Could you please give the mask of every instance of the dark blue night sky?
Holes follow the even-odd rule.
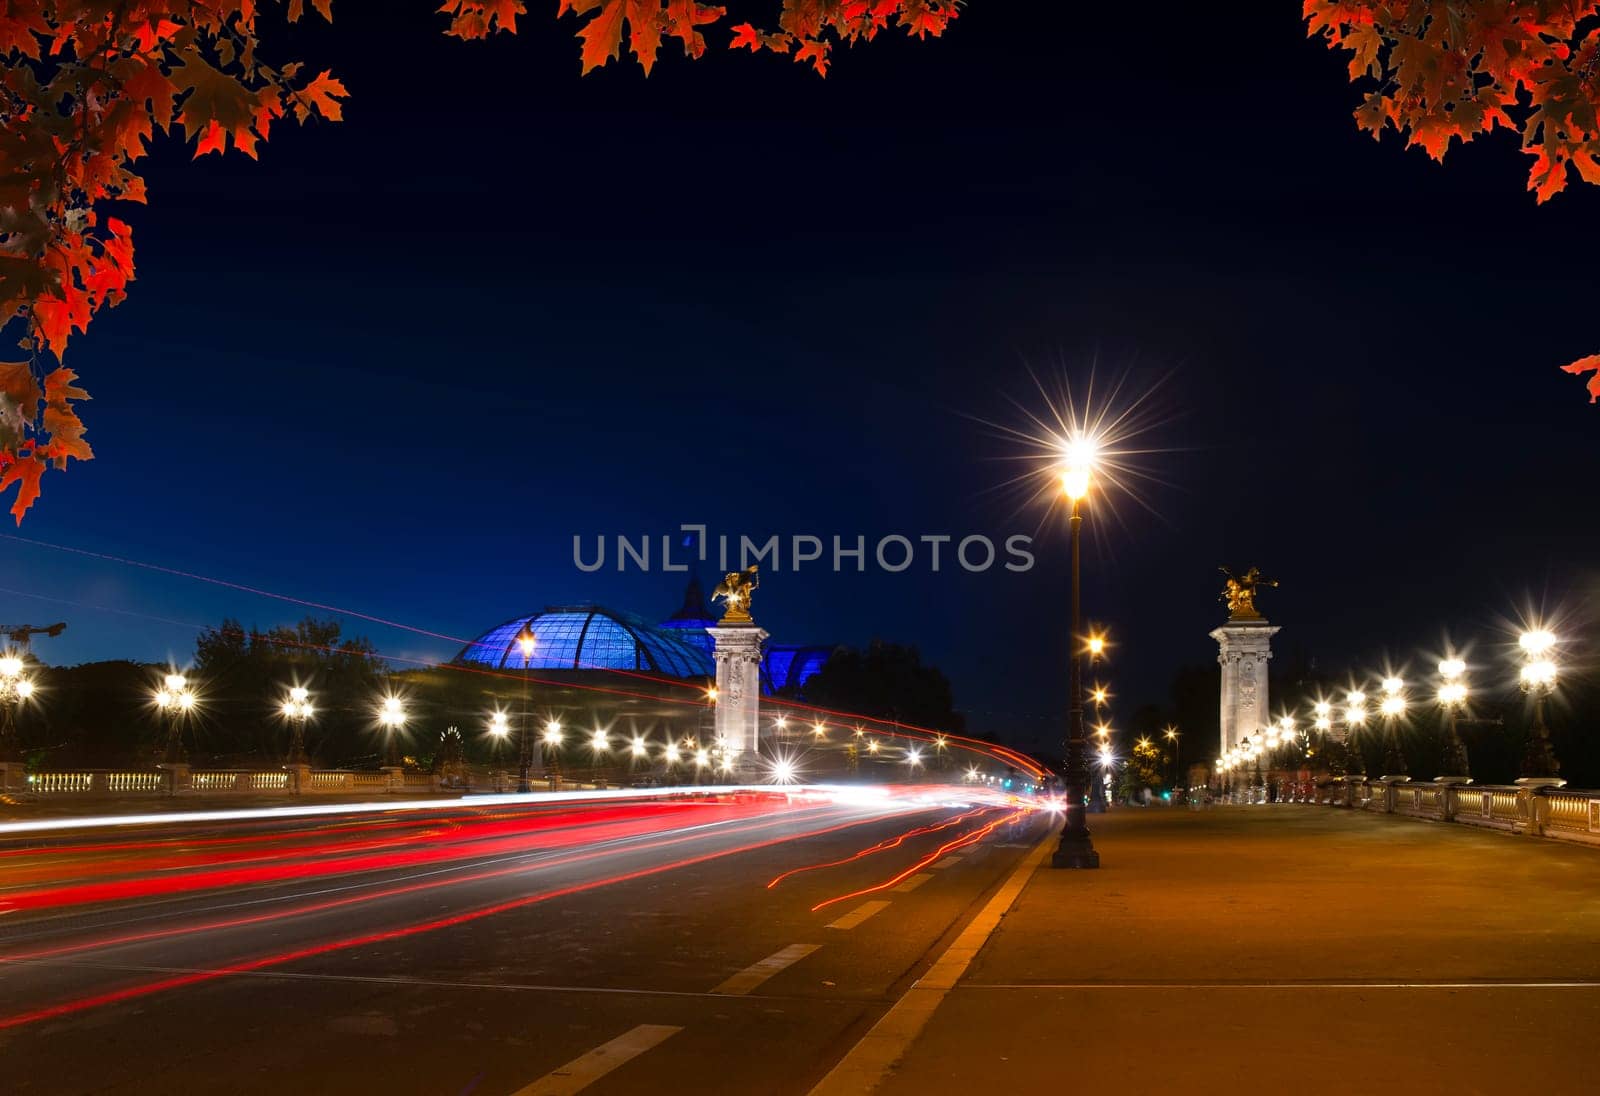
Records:
[[[579,80],[572,26],[530,16],[521,35],[472,45],[443,38],[427,4],[376,25],[345,4],[334,27],[282,35],[283,51],[335,69],[353,92],[343,125],[276,129],[261,162],[188,158],[171,140],[149,162],[151,208],[133,211],[140,274],[127,303],[102,317],[67,355],[95,399],[83,411],[99,459],[50,476],[20,535],[338,605],[465,640],[521,610],[588,600],[663,618],[680,604],[682,575],[577,571],[572,536],[668,534],[686,521],[752,537],[1038,533],[1033,572],[774,573],[763,580],[756,616],[782,642],[912,641],[949,673],[972,727],[1036,749],[1057,735],[1064,703],[1065,540],[1061,521],[1007,487],[1019,449],[984,422],[1025,423],[1013,403],[1037,401],[1032,379],[1115,379],[1150,394],[1148,510],[1124,498],[1091,514],[1085,606],[1121,643],[1111,674],[1127,701],[1160,700],[1176,667],[1213,660],[1219,564],[1259,564],[1283,583],[1263,599],[1283,653],[1298,648],[1332,669],[1409,655],[1450,627],[1490,663],[1497,622],[1532,602],[1587,628],[1596,599],[1596,410],[1558,364],[1600,348],[1594,256],[1600,189],[1577,186],[1541,208],[1523,190],[1526,161],[1505,136],[1452,152],[1445,166],[1357,133],[1343,61],[1306,39],[1293,7],[1220,29],[1189,4],[1134,28],[1120,11],[1081,7],[1057,34],[1017,34],[1013,4],[974,0],[944,40],[838,50],[829,80],[770,56],[665,57],[650,80],[624,65]],[[197,627],[231,616],[265,626],[298,618],[299,606],[4,539],[0,620],[71,623],[35,650],[49,661],[189,656]],[[448,658],[451,642],[351,620],[388,655]]]

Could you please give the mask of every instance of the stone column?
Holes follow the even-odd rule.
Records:
[[[1263,619],[1235,620],[1209,633],[1219,644],[1218,660],[1221,667],[1220,713],[1220,748],[1224,753],[1246,737],[1264,729],[1270,718],[1267,665],[1271,657],[1270,639],[1280,629]]]
[[[713,639],[713,655],[716,667],[716,700],[714,734],[736,757],[736,770],[744,780],[751,778],[759,771],[759,722],[760,664],[762,644],[769,634],[754,624],[723,624],[706,629]]]

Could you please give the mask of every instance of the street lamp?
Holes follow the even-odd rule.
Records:
[[[176,764],[185,761],[186,753],[181,739],[182,721],[193,709],[197,701],[184,675],[174,672],[164,676],[162,686],[155,691],[154,702],[167,719],[167,738],[164,756],[166,764]]]
[[[504,742],[509,735],[510,729],[506,713],[497,707],[490,715],[489,720],[488,732],[495,740],[497,754],[499,744]],[[498,791],[498,780],[496,786]]]
[[[1544,715],[1546,698],[1553,692],[1560,674],[1550,654],[1558,640],[1551,632],[1541,629],[1526,631],[1518,639],[1526,660],[1520,671],[1521,688],[1534,700],[1533,722],[1529,730],[1518,783],[1562,786],[1566,782],[1559,777],[1560,766],[1550,742]]]
[[[401,763],[398,739],[398,733],[408,718],[402,701],[398,696],[390,695],[384,698],[378,716],[380,724],[385,728],[386,742],[386,767],[398,767]]]
[[[308,763],[305,745],[305,733],[306,723],[314,713],[314,708],[307,688],[296,685],[290,689],[288,697],[282,705],[282,713],[289,722],[291,730],[291,741],[288,759],[289,765],[303,765]]]
[[[531,621],[526,621],[514,640],[521,653],[523,669],[518,741],[519,758],[518,793],[528,793],[532,791],[531,779],[532,753],[528,708],[529,674],[531,659],[537,644],[536,637],[531,628]]]
[[[1366,774],[1364,755],[1357,733],[1364,727],[1367,717],[1366,703],[1367,697],[1363,691],[1357,689],[1347,692],[1344,716],[1346,727],[1346,739],[1348,758],[1347,768],[1349,776],[1364,778]]]
[[[1459,658],[1448,657],[1437,663],[1440,682],[1437,692],[1437,699],[1443,716],[1444,732],[1444,747],[1442,752],[1439,778],[1467,783],[1471,782],[1467,752],[1458,732],[1457,713],[1466,703],[1469,691],[1464,679],[1466,668],[1465,662]]]
[[[557,719],[551,718],[546,721],[543,731],[542,738],[546,756],[546,771],[552,782],[552,790],[558,790],[560,778],[560,749],[565,741],[562,725]]]
[[[1407,765],[1400,746],[1398,725],[1408,709],[1404,693],[1405,685],[1400,677],[1389,675],[1383,679],[1381,685],[1383,696],[1380,702],[1380,712],[1385,721],[1384,779],[1399,782],[1409,780]]]
[[[0,715],[0,763],[22,761],[16,730],[16,709],[33,694],[34,686],[25,674],[25,664],[22,658],[13,654],[0,655],[0,704],[4,708]]]
[[[1165,740],[1173,749],[1175,774],[1174,781],[1183,780],[1187,786],[1187,778],[1184,772],[1181,760],[1181,733],[1176,726],[1168,725],[1163,729],[1162,733]]]

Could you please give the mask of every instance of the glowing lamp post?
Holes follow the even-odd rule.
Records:
[[[1392,675],[1384,678],[1382,682],[1383,697],[1380,702],[1380,712],[1385,722],[1384,782],[1404,782],[1409,780],[1407,765],[1400,746],[1399,725],[1406,713],[1407,707],[1404,680]]]
[[[398,736],[406,721],[407,715],[403,703],[399,697],[391,695],[384,698],[378,714],[378,720],[385,730],[386,744],[385,763],[388,768],[398,768],[401,764]]]
[[[302,686],[293,686],[282,706],[283,715],[289,723],[291,731],[291,739],[288,761],[289,765],[306,765],[308,761],[305,745],[305,731],[307,722],[315,712],[308,689]]]
[[[1279,758],[1284,764],[1283,772],[1284,778],[1279,781],[1279,799],[1288,792],[1287,770],[1291,766],[1297,767],[1298,758],[1295,757],[1293,748],[1299,743],[1295,720],[1290,714],[1283,714],[1276,724],[1278,743],[1280,751]]]
[[[1331,702],[1324,700],[1319,700],[1314,705],[1313,710],[1314,716],[1313,727],[1318,736],[1317,748],[1324,748],[1327,736],[1331,731],[1333,722],[1332,717],[1333,708]]]
[[[1440,682],[1437,692],[1437,700],[1442,713],[1444,728],[1444,743],[1438,779],[1445,782],[1471,783],[1467,752],[1458,732],[1457,715],[1466,703],[1469,693],[1465,680],[1466,663],[1458,658],[1451,657],[1439,661],[1438,668]]]
[[[197,697],[189,687],[186,676],[176,673],[165,674],[162,686],[154,693],[154,703],[167,719],[167,739],[164,755],[166,764],[182,764],[186,758],[186,752],[182,742],[182,722],[194,709]]]
[[[1162,732],[1164,740],[1173,749],[1175,774],[1174,783],[1178,780],[1183,780],[1187,785],[1187,778],[1184,772],[1181,759],[1181,733],[1177,727],[1169,725]]]
[[[1348,754],[1347,770],[1350,777],[1365,778],[1366,774],[1364,755],[1359,736],[1367,720],[1366,694],[1360,690],[1352,690],[1347,693],[1344,720],[1346,727],[1346,742]]]
[[[1089,491],[1098,449],[1094,440],[1080,433],[1066,444],[1061,475],[1061,488],[1070,503],[1070,651],[1068,693],[1069,709],[1066,748],[1064,822],[1052,863],[1055,868],[1098,869],[1100,861],[1086,823],[1086,800],[1088,773],[1083,715],[1082,657],[1087,646],[1091,655],[1097,655],[1094,638],[1086,640],[1082,631],[1080,578],[1081,562],[1081,505]]]
[[[31,697],[34,687],[26,675],[24,660],[16,655],[8,654],[0,658],[0,706],[4,707],[0,714],[0,763],[22,761],[16,730],[16,712],[20,704]],[[0,791],[4,791],[3,782],[0,782]]]
[[[554,718],[547,720],[543,730],[542,739],[547,760],[547,773],[551,781],[552,790],[559,790],[560,772],[560,750],[564,742],[564,734],[562,724]]]
[[[488,732],[493,739],[497,754],[499,745],[506,741],[510,733],[510,726],[505,712],[497,708],[490,714],[488,725]],[[495,791],[500,790],[498,773],[495,780]]]
[[[524,623],[515,640],[521,654],[523,672],[518,740],[519,764],[517,792],[528,793],[532,791],[531,780],[532,754],[528,712],[528,674],[532,656],[536,647],[536,639],[529,623]]]
[[[1518,783],[1529,786],[1547,785],[1560,786],[1566,783],[1559,775],[1560,766],[1550,742],[1545,717],[1545,702],[1556,686],[1559,672],[1551,653],[1558,640],[1551,632],[1540,629],[1523,633],[1518,640],[1526,660],[1520,670],[1520,685],[1533,701],[1533,720],[1529,730]]]

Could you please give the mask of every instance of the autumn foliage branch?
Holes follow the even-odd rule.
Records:
[[[74,404],[89,397],[61,361],[72,334],[85,332],[97,313],[122,301],[135,270],[131,228],[105,209],[111,203],[145,203],[145,182],[135,169],[157,132],[180,131],[197,156],[233,149],[253,158],[278,120],[340,122],[347,88],[326,69],[314,75],[300,62],[267,63],[260,50],[262,21],[298,22],[306,16],[307,0],[6,0],[0,6],[0,237],[0,327],[19,332],[24,361],[0,361],[0,492],[18,486],[11,511],[18,522],[37,498],[44,470],[93,457]],[[758,6],[777,13],[777,25],[762,32],[749,22],[733,27],[729,47],[787,54],[826,76],[832,45],[870,39],[893,23],[916,37],[939,36],[957,13],[959,0],[765,0]],[[624,41],[647,74],[664,39],[676,39],[690,58],[705,53],[703,29],[727,18],[727,9],[690,0],[559,0],[557,16],[577,16],[583,73],[618,59]],[[525,0],[445,0],[446,34],[468,40],[517,31]],[[332,0],[309,0],[310,9],[330,20]]]
[[[1355,115],[1358,126],[1378,139],[1390,127],[1437,161],[1442,161],[1453,141],[1467,142],[1499,128],[1519,134],[1523,151],[1533,157],[1526,186],[1541,204],[1564,190],[1573,174],[1586,183],[1600,184],[1600,0],[1411,0],[1303,0],[1309,35],[1324,37],[1329,47],[1347,51],[1349,77],[1367,88]],[[1572,374],[1593,373],[1587,386],[1593,402],[1600,400],[1600,355],[1591,355],[1561,367]]]

